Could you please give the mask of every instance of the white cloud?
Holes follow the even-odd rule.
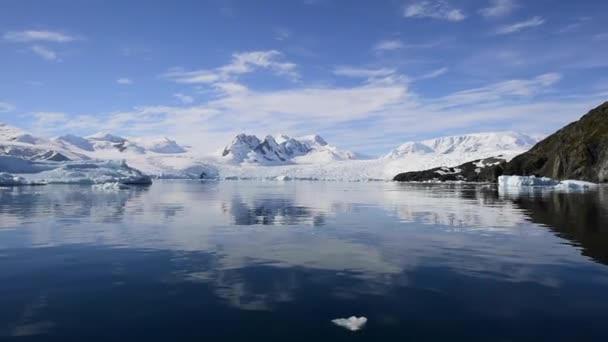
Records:
[[[297,66],[293,63],[280,61],[282,54],[278,51],[272,50],[266,51],[256,51],[233,54],[231,63],[211,70],[205,69],[191,71],[187,71],[180,69],[171,70],[163,76],[178,83],[187,83],[191,84],[202,83],[213,83],[227,81],[241,74],[249,73],[259,69],[267,69],[278,75],[285,76],[291,79],[298,79]]]
[[[554,87],[562,77],[556,73],[546,73],[527,79],[512,79],[454,92],[444,96],[431,98],[409,91],[408,83],[391,74],[377,82],[363,81],[361,85],[339,87],[303,86],[280,90],[256,91],[236,82],[222,82],[214,84],[217,92],[215,98],[201,104],[168,106],[158,105],[136,107],[132,111],[81,116],[61,124],[61,132],[71,129],[119,130],[121,134],[136,136],[161,134],[198,147],[204,152],[212,152],[231,139],[233,135],[242,132],[268,132],[281,131],[296,135],[314,132],[330,132],[334,144],[348,146],[360,141],[366,141],[364,148],[382,152],[388,149],[386,142],[392,143],[405,135],[435,134],[440,135],[446,130],[454,131],[471,128],[491,130],[499,126],[514,129],[532,128],[543,132],[558,127],[579,115],[599,98],[590,95],[577,99],[563,99],[554,93]],[[553,96],[559,100],[549,100]]]
[[[54,132],[65,129],[67,123],[72,120],[68,120],[68,114],[61,112],[34,112],[29,114],[34,116],[35,120],[33,122],[31,129],[37,133],[42,133],[46,134]]]
[[[403,43],[401,41],[397,40],[384,40],[379,42],[375,45],[373,49],[376,51],[388,51],[400,49],[404,47]]]
[[[514,33],[520,31],[524,29],[536,27],[541,25],[545,23],[545,20],[539,16],[534,17],[524,21],[502,26],[498,29],[496,33],[499,34],[509,34]]]
[[[14,31],[5,33],[3,37],[5,40],[15,42],[42,42],[65,43],[74,41],[77,39],[75,37],[59,32],[52,31],[36,30],[27,30],[23,31]]]
[[[4,102],[0,102],[0,113],[4,113],[13,111],[15,108],[14,106],[8,103]]]
[[[420,79],[430,79],[438,77],[446,73],[449,69],[447,67],[443,67],[438,69],[437,69],[430,72],[419,77],[417,78]]]
[[[552,86],[561,80],[561,75],[557,73],[546,73],[531,79],[525,80],[519,79],[504,81],[490,85],[456,92],[435,101],[435,105],[444,108],[467,105],[471,105],[483,103],[494,102],[507,98],[520,97],[531,97],[547,91]]]
[[[190,96],[180,93],[175,93],[173,96],[179,100],[181,102],[185,104],[189,104],[193,102],[194,102],[194,100],[192,96]]]
[[[403,13],[406,18],[428,18],[444,20],[456,22],[464,20],[466,17],[462,10],[450,6],[446,1],[438,0],[431,1],[430,0],[413,2],[406,6]]]
[[[54,61],[58,60],[58,57],[56,53],[52,50],[43,46],[35,45],[31,47],[31,49],[34,53],[43,58],[50,61]]]
[[[38,126],[39,125],[50,125],[60,123],[67,121],[67,116],[65,113],[59,112],[33,112],[35,113],[31,113],[36,117]]]
[[[312,120],[321,120],[324,124],[348,121],[353,119],[364,118],[372,113],[379,112],[394,104],[401,102],[406,98],[408,91],[406,84],[394,83],[388,84],[369,84],[355,87],[335,88],[312,87],[266,92],[258,92],[250,90],[233,93],[228,93],[216,100],[209,103],[210,107],[234,115],[247,117],[260,124],[271,124],[279,117],[284,117],[293,123],[299,122],[303,124]],[[257,117],[253,117],[251,113],[256,113]]]
[[[396,73],[396,70],[388,68],[384,68],[374,69],[355,67],[345,66],[336,67],[333,71],[334,75],[350,77],[359,78],[371,78],[384,77],[392,75]]]
[[[133,82],[133,80],[129,78],[124,78],[118,78],[116,81],[117,84],[126,85],[131,85]]]
[[[491,0],[489,7],[484,8],[479,10],[480,14],[485,17],[502,17],[508,15],[514,11],[518,6],[517,2],[514,0]]]

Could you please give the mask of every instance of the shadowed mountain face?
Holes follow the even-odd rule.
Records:
[[[608,101],[584,115],[581,119],[566,126],[535,145],[531,150],[516,157],[507,164],[504,174],[513,175],[536,175],[549,177],[557,179],[576,179],[595,182],[608,182]]]

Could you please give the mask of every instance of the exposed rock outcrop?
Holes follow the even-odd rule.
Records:
[[[605,103],[590,111],[579,120],[568,125],[538,143],[530,150],[514,158],[506,165],[504,174],[509,175],[532,175],[548,177],[555,179],[574,179],[595,182],[608,182],[608,102]]]
[[[438,182],[453,181],[476,182],[497,182],[498,177],[502,175],[504,167],[506,163],[505,159],[491,157],[491,158],[482,159],[469,162],[463,164],[455,167],[440,167],[427,170],[402,173],[395,176],[393,181],[408,182],[425,182],[434,181]]]

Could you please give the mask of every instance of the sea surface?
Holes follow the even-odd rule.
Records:
[[[489,185],[433,185],[384,183],[221,181],[159,181],[148,187],[109,191],[84,186],[54,185],[39,187],[0,188],[0,341],[555,341],[608,341],[608,189],[584,193],[501,193]],[[333,324],[332,319],[365,316],[368,323],[357,332]]]

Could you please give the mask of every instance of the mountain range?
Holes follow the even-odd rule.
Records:
[[[33,161],[60,162],[79,160],[124,160],[131,166],[153,176],[169,178],[196,178],[203,174],[235,178],[257,178],[296,177],[315,179],[390,179],[399,172],[422,170],[435,167],[458,165],[473,160],[491,157],[498,157],[508,160],[532,147],[537,139],[524,134],[513,132],[501,132],[479,133],[407,142],[379,158],[374,159],[331,145],[320,135],[310,135],[296,138],[281,134],[274,136],[269,135],[261,139],[254,135],[239,134],[226,146],[214,154],[202,156],[195,148],[181,145],[176,141],[166,137],[125,138],[108,132],[103,132],[84,137],[68,134],[53,138],[39,137],[14,127],[0,124],[0,155],[17,157]],[[0,160],[0,172],[4,166]]]

